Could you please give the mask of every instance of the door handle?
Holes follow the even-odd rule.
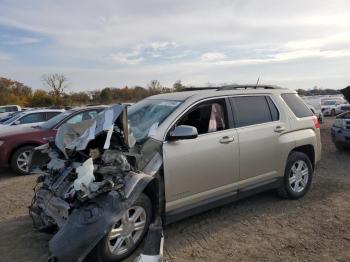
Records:
[[[234,137],[225,136],[223,137],[218,141],[223,144],[230,143],[234,141]]]
[[[285,129],[285,127],[281,126],[276,126],[274,130],[275,132],[280,133],[284,131]]]

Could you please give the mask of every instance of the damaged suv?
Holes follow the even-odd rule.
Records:
[[[303,196],[310,187],[315,166],[321,155],[320,133],[318,120],[295,92],[271,86],[226,86],[158,95],[145,99],[128,108],[118,105],[107,108],[94,119],[75,124],[66,124],[58,130],[55,141],[37,148],[32,160],[33,172],[39,175],[30,211],[35,226],[42,230],[52,230],[55,234],[49,244],[52,261],[81,261],[89,255],[96,261],[119,261],[129,256],[137,247],[154,221],[162,221],[163,225],[267,189],[277,189],[280,195],[295,200]]]

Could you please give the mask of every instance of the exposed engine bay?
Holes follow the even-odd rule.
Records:
[[[127,115],[127,107],[120,105],[114,105],[101,112],[96,118],[75,124],[65,124],[59,128],[55,140],[47,144],[37,147],[32,160],[32,173],[38,175],[37,184],[34,190],[35,194],[29,209],[35,227],[40,230],[54,232],[55,234],[49,243],[52,261],[82,261],[105,235],[116,220],[131,206],[150,183],[160,185],[159,171],[163,163],[162,158],[161,143],[150,138],[141,145],[137,144],[128,126]],[[158,205],[155,210],[160,210]]]

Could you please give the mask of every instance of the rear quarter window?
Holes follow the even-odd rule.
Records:
[[[296,117],[301,118],[306,117],[313,116],[313,115],[312,111],[311,111],[297,94],[282,94],[281,96],[288,106],[292,111],[295,115]]]

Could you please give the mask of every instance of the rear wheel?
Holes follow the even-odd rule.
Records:
[[[14,172],[19,175],[28,175],[29,173],[30,163],[32,155],[34,151],[35,146],[23,146],[15,151],[12,156],[11,161],[11,167]]]
[[[121,261],[132,254],[141,242],[147,231],[150,224],[152,212],[152,205],[150,199],[145,194],[141,194],[139,198],[122,216],[122,218],[115,222],[107,235],[102,239],[93,252],[92,256],[95,258],[95,261]]]
[[[294,151],[290,154],[288,158],[282,185],[278,191],[281,196],[292,199],[297,199],[305,195],[309,189],[312,181],[313,174],[313,170],[310,159],[307,155],[301,152]]]

